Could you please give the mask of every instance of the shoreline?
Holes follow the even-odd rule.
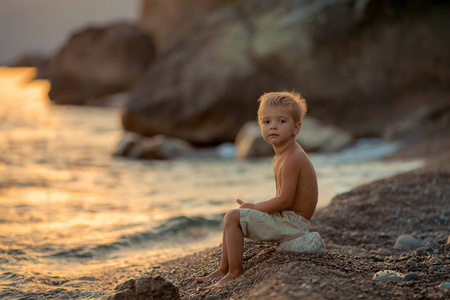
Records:
[[[450,245],[446,243],[450,233],[450,201],[447,197],[450,193],[450,140],[444,130],[411,140],[401,149],[386,159],[413,158],[423,158],[427,162],[423,168],[372,182],[355,188],[348,192],[335,196],[329,206],[317,210],[311,221],[310,231],[319,232],[327,245],[324,254],[313,254],[278,252],[273,244],[245,241],[244,266],[246,273],[227,286],[210,290],[203,290],[209,284],[197,284],[194,279],[216,269],[220,261],[221,250],[220,246],[153,266],[143,267],[138,277],[130,276],[124,279],[161,276],[177,285],[182,299],[259,299],[266,297],[273,299],[306,298],[323,299],[344,299],[361,298],[380,299],[413,298],[442,299],[450,296],[450,288],[441,288],[445,282],[450,282]],[[418,280],[391,282],[378,282],[371,279],[376,273],[385,270],[392,270],[405,274],[417,274]],[[423,242],[423,246],[416,249],[396,249],[394,245],[398,237],[403,234],[412,235]]]

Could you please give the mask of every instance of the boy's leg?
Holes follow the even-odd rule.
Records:
[[[234,209],[227,213],[224,219],[224,245],[226,242],[226,249],[228,256],[228,273],[214,286],[221,286],[226,284],[244,273],[243,266],[243,259],[244,237],[243,233],[240,227],[240,213],[238,209]],[[223,259],[225,253],[224,251],[222,259]]]
[[[229,267],[228,256],[226,237],[226,231],[225,220],[226,216],[224,217],[223,226],[223,236],[222,249],[222,253],[221,262],[219,268],[215,271],[204,277],[200,277],[196,278],[197,282],[202,283],[208,281],[212,279],[220,278],[226,275],[228,272]]]

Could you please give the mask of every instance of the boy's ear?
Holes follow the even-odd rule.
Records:
[[[300,122],[296,123],[295,126],[294,135],[296,135],[300,132],[301,126],[302,123]]]

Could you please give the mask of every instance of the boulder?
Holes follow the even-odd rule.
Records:
[[[300,237],[292,240],[282,242],[277,249],[279,251],[283,251],[301,253],[323,253],[325,250],[325,246],[324,242],[320,236],[318,232],[310,232]]]
[[[53,103],[60,104],[87,104],[91,98],[98,98],[127,91],[144,72],[155,55],[151,38],[143,31],[134,25],[122,23],[99,27],[89,27],[74,33],[52,60],[49,75],[51,86],[49,96]]]
[[[34,67],[38,70],[34,78],[35,79],[48,79],[50,70],[51,62],[51,58],[45,55],[35,54],[25,54],[18,58],[12,65],[12,67]]]
[[[130,279],[118,285],[114,290],[114,292],[109,294],[106,299],[111,300],[167,300],[180,299],[179,288],[170,281],[166,280],[160,276],[154,277],[143,277],[136,279]]]
[[[176,44],[210,14],[217,9],[230,1],[224,0],[166,0],[162,1],[144,0],[142,4],[142,8],[138,25],[147,32],[154,38],[156,51],[160,55],[166,52]]]
[[[429,1],[400,2],[367,0],[348,1],[344,0],[331,1],[325,0],[309,1],[248,0],[233,2],[215,11],[153,64],[134,88],[122,119],[124,129],[148,136],[163,134],[178,137],[203,146],[233,141],[241,127],[247,122],[255,119],[257,107],[256,101],[263,92],[294,89],[302,93],[309,103],[309,114],[328,124],[334,124],[350,132],[356,137],[381,136],[390,123],[409,118],[412,112],[448,97],[450,77],[449,39],[444,38],[450,29],[449,7],[441,2]]]
[[[394,248],[399,249],[415,249],[420,247],[423,246],[423,242],[422,241],[417,239],[410,235],[404,234],[402,235],[401,235],[397,238],[395,243]]]
[[[337,152],[347,147],[355,141],[351,133],[334,125],[324,123],[312,117],[305,116],[302,121],[302,126],[299,134],[296,139],[307,152]]]
[[[302,121],[302,126],[299,134],[297,137],[297,141],[303,148],[307,152],[336,152],[350,145],[355,140],[350,133],[333,125],[328,125],[310,116],[305,116]],[[235,141],[237,150],[237,156],[240,158],[252,158],[272,156],[274,155],[273,147],[262,138],[261,134],[260,127],[257,121],[250,121],[244,125],[238,134]]]
[[[250,121],[243,126],[239,132],[236,137],[235,143],[237,151],[237,158],[255,158],[273,156],[274,152],[272,145],[266,142],[262,137],[260,127],[257,121]]]
[[[185,141],[160,135],[151,138],[143,137],[131,132],[126,132],[119,143],[114,154],[116,156],[126,157],[136,159],[151,159],[164,160],[173,159],[189,152],[193,150],[192,145]]]

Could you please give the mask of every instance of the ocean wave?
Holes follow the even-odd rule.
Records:
[[[220,230],[224,214],[217,214],[206,217],[204,216],[181,216],[165,220],[159,226],[143,232],[138,232],[121,236],[114,242],[70,249],[50,254],[46,257],[61,258],[84,258],[88,259],[93,258],[101,258],[115,251],[131,249],[135,247],[149,246],[152,242],[156,243],[163,242],[174,242],[181,235],[187,239],[195,239],[204,236],[204,234],[196,234],[201,230]]]

